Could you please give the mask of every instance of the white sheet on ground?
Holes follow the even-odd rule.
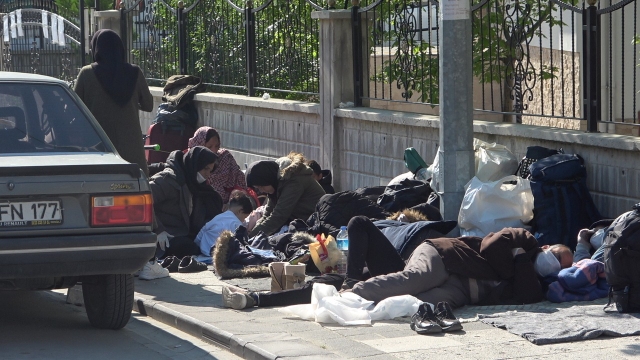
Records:
[[[403,316],[410,316],[416,313],[422,301],[410,295],[404,295],[387,298],[374,306],[374,302],[365,299],[351,292],[339,293],[333,286],[316,282],[313,286],[311,304],[293,305],[282,308],[278,310],[284,314],[296,316],[306,320],[312,320],[319,323],[337,323],[341,325],[371,325],[371,321],[385,320]]]

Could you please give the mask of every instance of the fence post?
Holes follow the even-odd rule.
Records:
[[[178,35],[178,53],[179,71],[181,75],[187,74],[186,66],[187,50],[187,35],[186,37],[187,29],[187,21],[186,16],[187,16],[184,12],[184,2],[179,0],[177,11]]]
[[[443,0],[441,4],[439,20],[439,78],[440,122],[439,141],[440,149],[437,154],[440,166],[438,177],[439,187],[442,196],[441,209],[444,219],[456,221],[465,192],[465,186],[475,173],[473,143],[473,95],[472,54],[472,26],[470,1]]]
[[[584,54],[583,61],[585,89],[584,90],[584,115],[587,122],[587,132],[598,132],[598,121],[601,117],[600,110],[600,101],[601,97],[600,90],[601,73],[600,64],[600,20],[598,15],[596,6],[597,0],[588,0],[589,7],[585,11],[583,15],[583,42]]]
[[[247,95],[251,97],[255,96],[256,58],[255,29],[255,15],[253,12],[253,0],[247,0],[245,4],[245,36],[247,37],[246,46],[246,59],[247,81]]]
[[[123,0],[120,4],[120,36],[122,40],[124,48],[124,54],[128,54],[129,49],[128,48],[127,33],[127,21],[125,11],[125,5]]]
[[[81,67],[84,67],[86,65],[85,42],[85,22],[84,9],[85,5],[84,0],[80,0],[79,3],[80,30],[80,45],[81,63]]]
[[[362,80],[363,74],[362,43],[362,38],[361,17],[359,11],[359,6],[360,0],[352,0],[353,5],[351,9],[352,30],[353,64],[354,101],[354,106],[358,107],[362,107],[362,92],[363,84]]]

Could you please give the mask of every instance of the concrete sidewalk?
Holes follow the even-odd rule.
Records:
[[[171,277],[151,281],[135,280],[136,299],[134,310],[213,344],[220,346],[245,359],[365,359],[369,360],[386,359],[560,359],[622,359],[640,357],[640,337],[602,337],[595,340],[539,346],[506,331],[476,321],[476,313],[490,314],[513,309],[524,310],[554,306],[547,303],[523,306],[466,307],[453,311],[457,317],[464,319],[464,331],[460,332],[421,336],[410,329],[408,318],[377,322],[371,326],[345,327],[334,325],[323,325],[313,322],[287,317],[274,308],[256,308],[239,311],[222,307],[221,290],[224,284],[210,271],[192,274],[172,273]]]

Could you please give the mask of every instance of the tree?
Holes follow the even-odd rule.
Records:
[[[482,83],[498,82],[503,90],[502,112],[521,112],[527,108],[521,99],[531,96],[531,86],[539,79],[549,79],[555,77],[556,67],[544,66],[536,70],[527,60],[529,44],[533,36],[545,37],[541,30],[541,25],[560,26],[565,24],[552,16],[557,7],[548,0],[489,0],[472,13],[472,47],[473,74]],[[439,77],[439,66],[431,51],[435,46],[413,36],[407,36],[407,25],[400,23],[409,17],[397,15],[413,7],[404,0],[392,0],[392,5],[381,9],[381,19],[390,19],[389,30],[393,42],[391,46],[397,48],[396,56],[386,62],[382,72],[374,75],[374,80],[397,81],[399,86],[406,86],[411,81],[408,99],[414,90],[421,94],[421,101],[433,104],[439,103],[437,82]],[[395,16],[384,16],[389,11],[395,11]],[[503,120],[508,121],[511,116],[506,114]],[[482,0],[473,0],[473,4],[479,4]],[[407,67],[408,61],[415,62]],[[573,4],[578,0],[569,0]]]

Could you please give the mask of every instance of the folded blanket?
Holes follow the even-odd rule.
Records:
[[[581,301],[588,301],[607,296],[609,288],[604,273],[604,263],[589,259],[584,259],[572,265],[572,267],[561,270],[558,275],[558,279],[550,284],[547,293],[547,300],[554,302]]]

